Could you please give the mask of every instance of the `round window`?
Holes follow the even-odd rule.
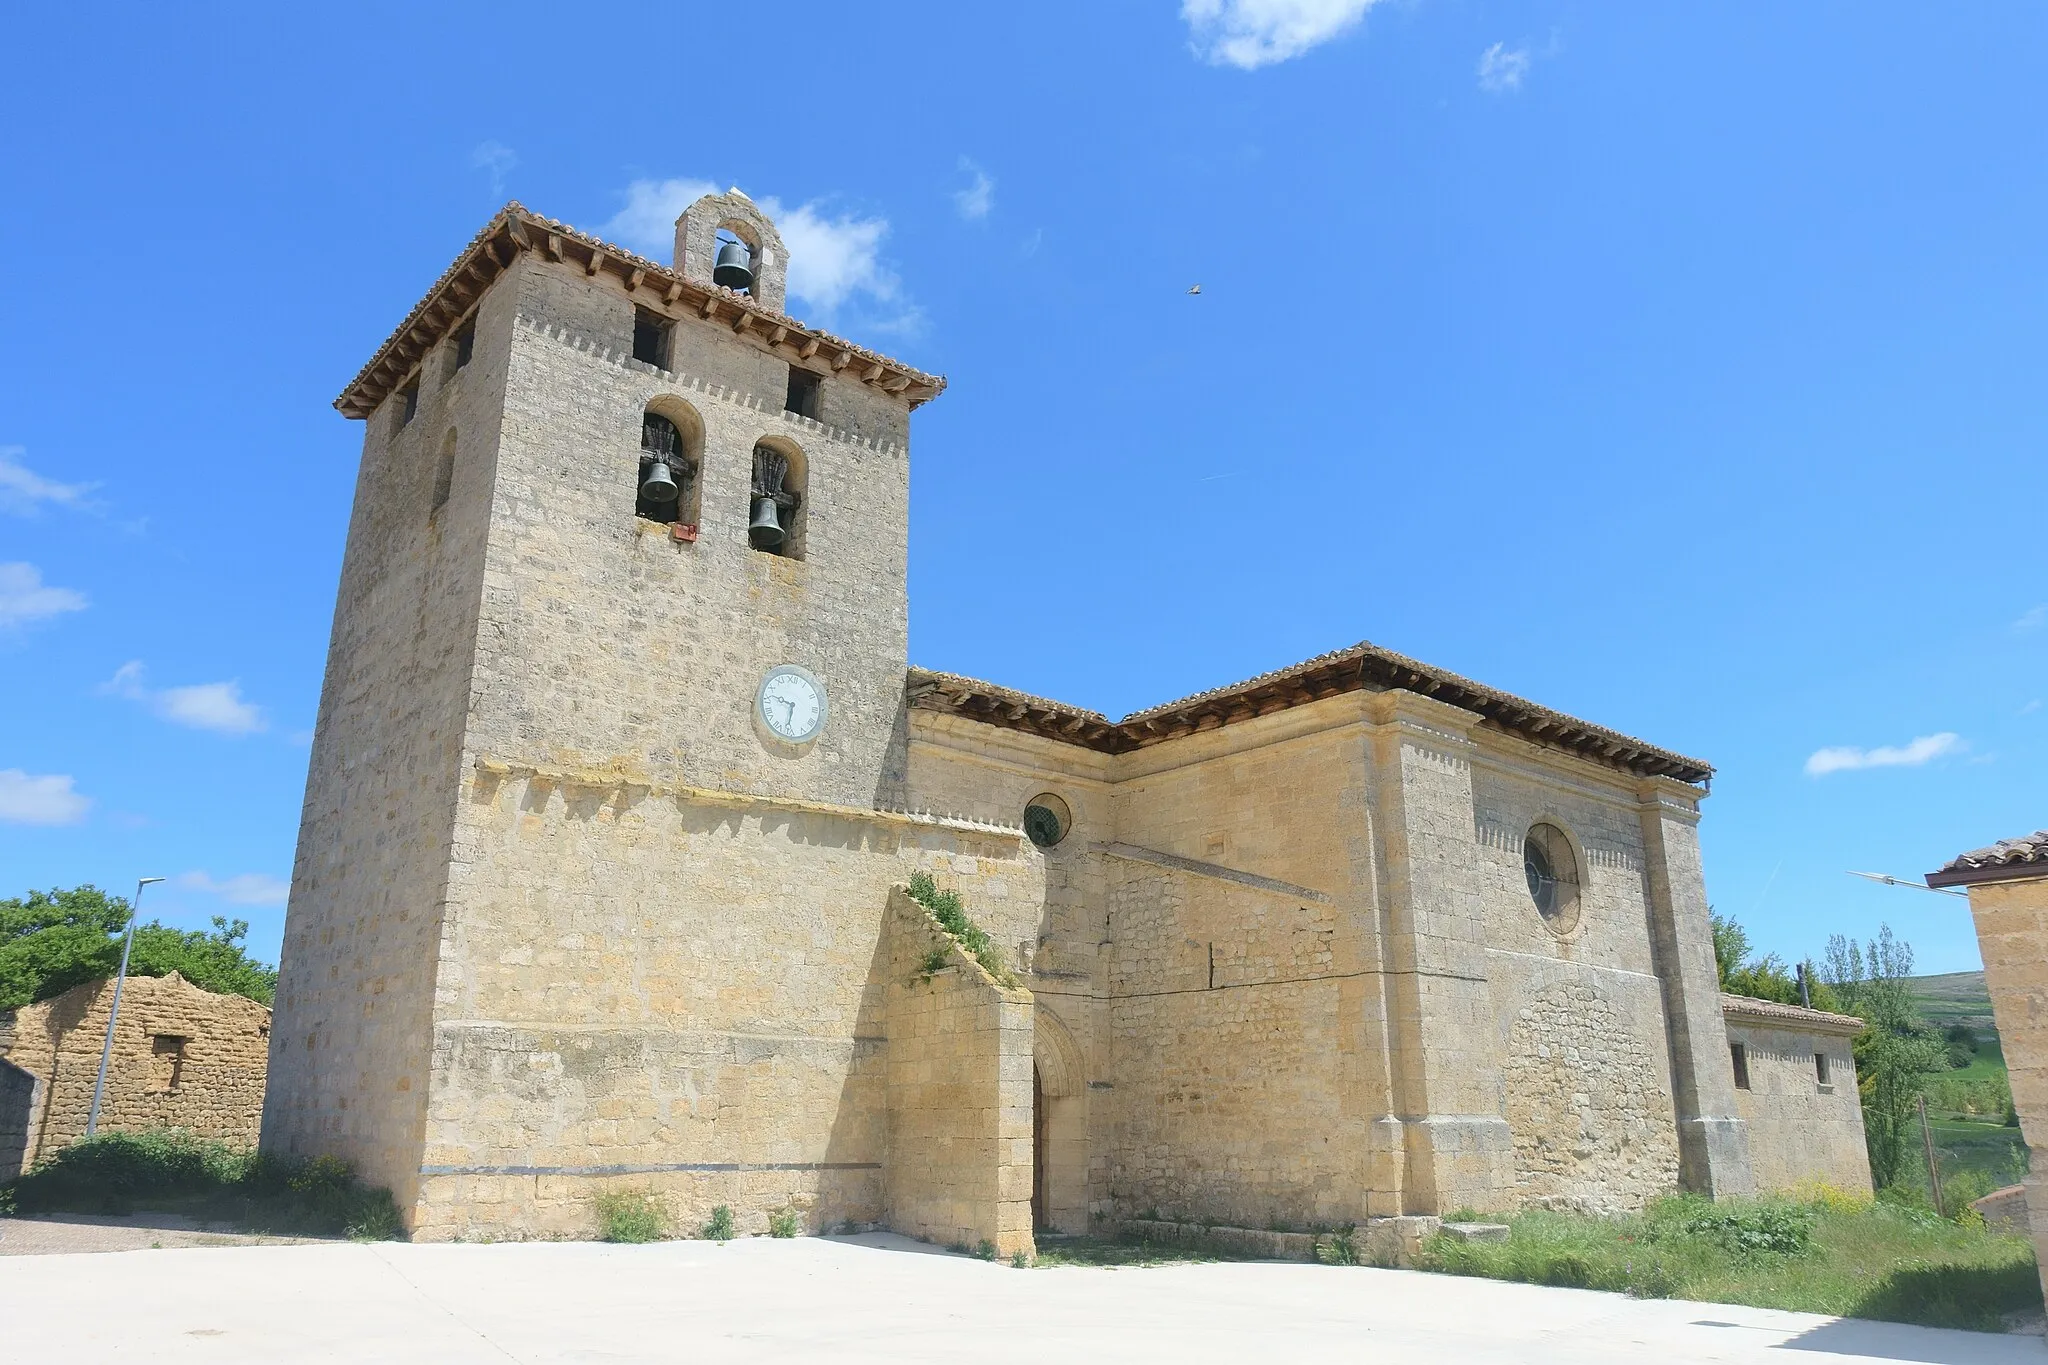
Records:
[[[1023,828],[1033,843],[1042,848],[1050,848],[1060,843],[1070,831],[1072,821],[1071,812],[1065,802],[1055,795],[1045,793],[1033,798],[1024,810]]]
[[[1579,882],[1575,856],[1570,843],[1562,831],[1550,824],[1537,824],[1526,834],[1524,848],[1524,873],[1531,899],[1546,926],[1561,934],[1569,932],[1576,924],[1579,907]]]

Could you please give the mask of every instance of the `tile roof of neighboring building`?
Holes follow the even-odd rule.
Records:
[[[1541,745],[1643,776],[1665,776],[1695,784],[1710,779],[1713,769],[1708,764],[1581,720],[1363,642],[1234,684],[1204,692],[1111,721],[1103,715],[956,675],[911,669],[910,694],[913,707],[950,713],[1109,753],[1128,751],[1349,691],[1407,689],[1480,714],[1483,723]]]
[[[1995,844],[1959,855],[1939,870],[1926,876],[1926,884],[1931,887],[1946,887],[2001,880],[2014,880],[2048,876],[2048,830],[2040,830],[2031,834],[2001,841]]]
[[[1724,1016],[1737,1016],[1765,1021],[1773,1025],[1833,1033],[1854,1034],[1864,1030],[1865,1021],[1857,1017],[1753,998],[1722,993],[1721,1004]]]
[[[765,308],[744,294],[683,279],[681,272],[534,213],[513,200],[482,228],[333,403],[348,418],[367,417],[416,370],[428,351],[467,315],[484,290],[524,251],[533,251],[550,260],[574,264],[592,278],[609,272],[650,305],[682,309],[741,331],[754,330],[773,346],[787,347],[800,357],[822,356],[831,366],[902,397],[914,407],[937,396],[947,386],[944,377],[931,375]]]

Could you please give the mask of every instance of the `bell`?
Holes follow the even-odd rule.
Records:
[[[678,499],[679,489],[665,460],[656,459],[651,464],[640,486],[639,492],[642,499],[657,504],[670,502]]]
[[[717,254],[713,277],[714,284],[740,292],[750,291],[753,280],[750,253],[744,243],[734,240],[722,243]]]
[[[753,515],[749,528],[750,543],[754,548],[766,550],[779,546],[784,539],[784,532],[780,522],[777,505],[774,499],[764,496],[754,498]]]

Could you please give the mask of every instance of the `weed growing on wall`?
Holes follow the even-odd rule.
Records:
[[[719,1205],[713,1209],[710,1217],[703,1227],[701,1235],[705,1240],[725,1241],[732,1240],[736,1235],[736,1227],[733,1212],[729,1206]]]
[[[801,1221],[799,1213],[793,1208],[787,1208],[770,1215],[769,1230],[772,1238],[795,1238],[801,1234]]]
[[[614,1243],[644,1243],[662,1239],[666,1234],[666,1221],[658,1204],[647,1192],[608,1190],[599,1193],[592,1202],[598,1219],[599,1240]]]
[[[991,976],[1006,987],[1015,987],[1016,980],[990,936],[967,916],[958,892],[950,888],[941,890],[929,873],[918,871],[911,876],[908,887],[909,895],[926,909],[945,931],[959,942]],[[935,969],[928,958],[925,970],[927,976]]]

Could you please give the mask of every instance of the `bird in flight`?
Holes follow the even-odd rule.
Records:
[[[1189,288],[1186,293],[1192,296],[1202,294],[1202,284],[1196,283]]]

